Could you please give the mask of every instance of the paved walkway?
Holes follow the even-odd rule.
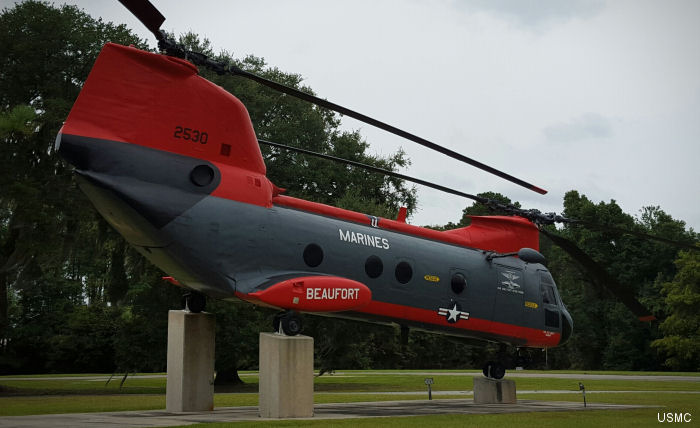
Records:
[[[314,406],[315,416],[311,419],[329,419],[375,417],[435,415],[440,414],[488,414],[530,412],[605,410],[638,408],[643,406],[604,404],[590,404],[585,409],[581,403],[565,402],[551,402],[528,400],[519,400],[517,404],[494,404],[488,405],[476,404],[470,399],[454,399],[452,400],[418,400],[328,404],[318,404]],[[218,408],[211,412],[170,413],[162,410],[97,413],[85,413],[6,417],[0,417],[0,427],[13,427],[24,428],[31,427],[86,428],[103,427],[107,428],[128,427],[149,427],[180,426],[198,423],[221,422],[232,422],[250,420],[255,421],[270,420],[258,417],[257,406]]]

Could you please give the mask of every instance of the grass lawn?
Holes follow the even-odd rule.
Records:
[[[631,420],[637,426],[658,425],[657,412],[689,412],[700,422],[700,393],[700,382],[678,381],[614,380],[582,379],[587,389],[588,402],[649,405],[665,407],[647,409],[499,415],[453,415],[382,419],[381,425],[424,426],[505,426],[515,424],[519,427],[580,426],[630,426]],[[119,389],[121,376],[117,376],[106,386],[104,380],[78,379],[52,379],[50,375],[39,375],[30,380],[11,380],[0,376],[0,416],[63,413],[163,409],[165,405],[165,377],[143,378],[129,376],[123,388]],[[434,377],[433,391],[467,391],[472,389],[472,376],[456,376],[442,370],[426,375],[427,371],[381,371],[342,371],[333,376],[315,377],[315,403],[323,403],[426,399],[426,393],[424,377]],[[257,404],[257,373],[245,372],[240,375],[247,384],[226,390],[216,390],[215,407],[251,406]],[[518,391],[577,391],[579,379],[536,378],[516,378]],[[304,425],[343,426],[377,426],[377,419],[354,419],[343,421],[304,421]],[[520,393],[517,398],[553,401],[582,401],[581,394],[532,394]],[[295,426],[298,422],[258,422],[236,426]],[[400,395],[381,394],[389,391],[408,391],[416,394]],[[60,377],[97,377],[106,375],[52,375]],[[615,372],[615,374],[643,375],[648,373],[626,372]],[[441,396],[435,398],[469,398],[464,396]],[[663,391],[687,391],[692,393],[676,393]],[[627,391],[622,393],[593,391]],[[533,374],[546,372],[524,371]],[[674,375],[670,373],[653,373],[665,375]],[[658,391],[653,393],[636,391]]]
[[[90,394],[94,395],[115,394],[164,394],[166,382],[165,377],[147,378],[129,376],[120,390],[121,376],[116,376],[107,384],[103,379],[52,379],[48,377],[40,377],[30,380],[11,380],[0,378],[0,395],[51,395]],[[424,380],[427,374],[409,374],[405,372],[390,374],[384,370],[380,374],[371,374],[371,372],[344,372],[347,374],[327,375],[315,378],[315,392],[383,392],[408,391],[425,392]],[[588,390],[621,390],[696,391],[700,389],[700,382],[682,381],[610,380],[581,379]],[[529,378],[516,378],[518,390],[564,390],[577,391],[579,379]],[[473,376],[458,376],[437,373],[429,376],[434,378],[433,391],[466,391],[473,389]],[[240,385],[217,389],[217,392],[257,392],[257,374],[242,374],[245,385]],[[475,372],[474,376],[481,376]]]

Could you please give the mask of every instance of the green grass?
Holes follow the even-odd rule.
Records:
[[[166,378],[140,378],[129,376],[120,390],[121,377],[115,377],[107,385],[105,380],[81,380],[77,379],[63,380],[44,378],[38,378],[38,380],[10,380],[0,379],[0,392],[6,388],[5,394],[22,395],[75,394],[165,394]]]
[[[107,386],[103,380],[87,380],[77,379],[63,380],[40,377],[33,380],[8,380],[0,378],[0,393],[4,389],[4,395],[46,395],[91,394],[95,395],[106,394],[165,394],[166,378],[142,378],[129,376],[120,390],[121,377],[114,377]],[[426,390],[424,382],[426,375],[410,374],[388,374],[372,375],[367,372],[359,372],[351,374],[315,377],[315,392],[375,392],[412,391],[421,392]],[[588,390],[626,390],[695,391],[700,390],[700,382],[682,381],[602,380],[581,379]],[[518,390],[578,390],[579,379],[535,378],[516,378]],[[437,374],[429,376],[434,378],[433,391],[464,391],[473,389],[473,376],[456,376],[445,374]],[[242,376],[246,384],[218,389],[217,392],[257,392],[257,376],[248,374]]]
[[[98,373],[81,373],[77,374],[30,374],[8,375],[0,375],[0,381],[4,378],[44,378],[67,377],[103,377],[107,378],[112,374]],[[164,372],[160,373],[131,373],[130,376],[147,376],[160,375],[164,376],[167,374]],[[114,374],[114,378],[121,378],[125,373],[117,373],[119,374]],[[254,373],[252,372],[246,372],[249,373]]]
[[[46,414],[67,413],[109,412],[113,411],[165,409],[165,395],[147,395],[121,394],[119,395],[72,395],[4,397],[0,397],[0,416],[12,416]]]
[[[165,407],[165,378],[148,378],[128,377],[123,388],[119,389],[120,377],[116,377],[105,387],[105,381],[92,381],[87,379],[53,380],[49,375],[40,375],[31,380],[15,381],[0,378],[0,400],[0,416],[84,412],[161,409]],[[425,377],[434,377],[433,391],[467,391],[472,389],[473,376],[454,376],[441,371],[433,371],[431,375],[425,375],[420,371],[400,371],[394,372],[381,370],[379,376],[367,371],[344,371],[334,376],[315,377],[315,403],[322,403],[425,399],[427,394],[424,382]],[[700,403],[700,394],[689,394],[667,393],[662,391],[700,391],[700,382],[677,381],[599,380],[583,380],[588,391],[587,398],[590,403],[599,402],[623,404],[662,405],[679,410],[697,407],[696,402]],[[257,406],[257,372],[240,373],[247,384],[223,391],[218,388],[215,397],[215,407]],[[518,391],[535,390],[578,391],[578,379],[532,378],[516,378]],[[554,401],[582,401],[580,394],[521,394],[518,398]],[[600,422],[614,425],[617,416],[602,416]],[[407,395],[390,395],[380,393],[386,391],[407,391],[416,393]],[[624,393],[602,393],[589,391],[628,391]],[[434,398],[467,398],[463,396],[438,396]],[[636,393],[641,390],[660,391],[657,393]],[[448,417],[443,421],[448,425],[454,422]],[[568,423],[566,419],[555,419],[560,423]],[[418,421],[422,423],[420,418],[406,418]],[[496,423],[508,423],[508,418],[504,420]],[[700,409],[697,409],[698,420],[700,420]],[[454,420],[464,422],[461,416]],[[493,423],[487,418],[483,423]],[[617,414],[623,411],[613,411]]]

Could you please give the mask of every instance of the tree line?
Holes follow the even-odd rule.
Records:
[[[69,166],[55,153],[53,142],[102,46],[108,41],[148,49],[148,44],[124,26],[96,19],[73,6],[27,1],[3,10],[0,16],[0,170],[0,373],[163,371],[166,363],[167,311],[181,307],[181,290],[162,282],[163,273],[142,258],[97,213],[75,183]],[[700,366],[700,260],[696,253],[680,252],[675,248],[618,234],[569,227],[559,231],[588,252],[622,283],[634,288],[640,300],[664,320],[656,323],[640,323],[622,306],[593,284],[561,250],[542,239],[542,250],[575,321],[574,336],[565,346],[548,351],[546,363],[551,368],[656,370],[698,370]],[[414,332],[403,338],[399,328],[311,316],[305,321],[305,333],[315,337],[317,368],[478,368],[494,346],[477,346],[439,335]],[[246,105],[258,136],[395,171],[411,163],[402,150],[385,157],[368,153],[368,144],[358,132],[340,131],[340,117],[329,111],[277,93],[252,82],[202,71],[204,76],[237,96]],[[416,190],[402,181],[278,149],[262,147],[270,179],[294,196],[394,219],[400,206],[416,209]],[[258,332],[269,330],[274,311],[250,305],[210,300],[208,310],[217,314],[216,363],[220,380],[235,380],[237,369],[256,369]],[[563,200],[565,215],[695,243],[698,234],[657,207],[645,207],[637,218],[623,212],[614,201],[597,204],[573,190]],[[208,41],[191,32],[179,38],[190,49],[202,52],[287,85],[312,93],[299,75],[278,70],[256,56],[237,58],[229,52],[213,53]],[[462,218],[441,228],[468,226],[469,215],[494,214],[477,203],[465,208]],[[501,194],[486,194],[507,201]],[[543,365],[541,352],[535,359]]]

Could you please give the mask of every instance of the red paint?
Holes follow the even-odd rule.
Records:
[[[403,207],[402,205],[399,210],[396,221],[403,223],[406,223],[407,213],[407,207]]]
[[[197,68],[187,61],[119,45],[108,43],[101,52],[62,130],[63,133],[140,145],[156,149],[210,161],[221,171],[221,182],[211,195],[223,198],[256,205],[270,207],[272,203],[362,224],[369,224],[369,218],[363,214],[285,196],[265,176],[266,170],[254,130],[246,109],[240,101],[222,88],[199,76]],[[397,220],[380,219],[378,227],[429,239],[463,246],[501,252],[514,252],[523,247],[540,248],[537,228],[528,220],[515,217],[473,217],[471,226],[453,231],[441,232],[409,225],[401,215]],[[206,145],[175,137],[177,126],[208,133]]]
[[[169,282],[170,283],[177,286],[182,287],[182,284],[173,277],[171,276],[163,276],[162,279]]]
[[[467,320],[460,320],[455,323],[448,323],[446,317],[438,314],[438,308],[431,310],[376,301],[372,301],[369,305],[359,310],[359,312],[431,324],[449,327],[456,330],[482,332],[502,337],[524,339],[529,347],[547,347],[559,345],[560,340],[560,333],[547,331],[471,317]]]
[[[656,320],[657,318],[653,315],[650,315],[646,316],[638,317],[639,320],[643,322],[652,321]]]
[[[496,251],[501,253],[516,252],[523,248],[531,248],[539,251],[539,231],[535,225],[526,218],[505,216],[470,216],[471,220],[470,226],[443,232],[444,234],[459,236],[477,248]]]
[[[380,218],[378,224],[379,228],[472,248],[497,251],[502,253],[515,252],[525,247],[539,250],[539,232],[536,226],[528,220],[520,217],[490,216],[481,217],[473,216],[471,225],[467,227],[443,232],[411,225],[404,222]],[[371,220],[367,215],[331,206],[282,195],[278,195],[272,198],[273,204],[295,209],[362,224],[370,225]]]
[[[198,69],[187,61],[119,45],[108,43],[101,52],[62,129],[62,133],[139,145],[209,161],[218,167],[222,176],[221,184],[212,194],[220,197],[263,206],[271,206],[272,185],[265,176],[266,169],[252,124],[246,109],[240,101],[228,92],[198,75]],[[206,143],[193,141],[196,130],[199,139],[206,133]],[[253,186],[247,185],[249,176],[253,181]]]
[[[509,338],[525,341],[525,346],[534,347],[553,347],[558,345],[561,339],[560,333],[492,321],[471,317],[467,320],[460,320],[455,323],[448,323],[446,317],[438,314],[438,308],[431,310],[383,302],[372,300],[360,309],[349,309],[357,312],[385,317],[401,321],[412,321],[446,327],[454,330],[455,335],[469,336],[469,332],[484,333],[503,338]],[[267,301],[263,301],[259,292],[248,294],[236,292],[236,296],[240,299],[256,305],[283,308],[283,306],[269,303],[273,297],[266,297]],[[293,282],[299,279],[292,279]]]
[[[286,280],[271,286],[263,290],[246,295],[259,301],[279,308],[310,312],[333,312],[355,310],[367,305],[371,300],[371,292],[368,287],[359,282],[345,278],[330,276],[309,276]]]

